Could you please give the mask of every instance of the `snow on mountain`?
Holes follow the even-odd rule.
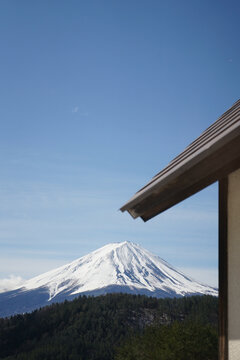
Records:
[[[136,289],[144,289],[153,292],[160,290],[181,296],[193,294],[204,294],[217,295],[217,291],[209,286],[201,284],[191,279],[175,269],[165,261],[136,244],[128,242],[112,243],[76,260],[69,264],[43,274],[27,281],[24,285],[24,289],[31,290],[41,287],[47,288],[49,292],[49,301],[61,292],[67,292],[73,295],[87,292],[113,285],[125,286]]]
[[[174,268],[165,261],[159,257],[146,250],[140,246],[130,242],[124,242],[120,243],[111,243],[101,248],[66,265],[33,278],[25,282],[22,286],[17,289],[0,294],[0,316],[4,317],[19,313],[29,312],[40,307],[56,302],[61,302],[66,299],[70,300],[81,294],[92,295],[94,296],[114,292],[121,292],[135,294],[144,294],[148,296],[163,297],[177,297],[203,294],[217,296],[218,294],[217,289],[202,284],[193,280]]]

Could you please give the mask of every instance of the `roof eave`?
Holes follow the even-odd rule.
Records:
[[[228,133],[221,135],[219,139],[215,138],[213,143],[208,145],[205,149],[200,151],[197,155],[189,159],[163,176],[152,181],[137,193],[120,209],[122,212],[127,211],[134,218],[140,217],[146,221],[174,205],[180,202],[218,180],[224,177],[231,172],[240,167],[240,120]]]

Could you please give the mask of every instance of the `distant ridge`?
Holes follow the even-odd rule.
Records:
[[[95,296],[115,292],[121,292],[135,294],[143,294],[160,298],[169,297],[177,297],[195,295],[218,295],[217,289],[202,284],[193,280],[174,268],[164,260],[136,244],[131,242],[123,242],[119,243],[111,243],[76,260],[66,265],[33,278],[25,282],[22,287],[12,291],[0,294],[0,316],[7,316],[18,313],[28,312],[40,307],[47,305],[53,302],[60,302],[66,299],[70,300],[77,296],[82,294]]]

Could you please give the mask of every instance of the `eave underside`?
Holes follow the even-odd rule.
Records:
[[[171,182],[167,183],[164,187],[145,198],[132,208],[127,211],[135,218],[140,216],[145,222],[153,217],[201,190],[206,187],[219,180],[220,180],[236,169],[240,168],[240,136],[238,138],[219,150],[218,152],[213,154],[200,162],[189,170],[177,177]]]
[[[133,218],[141,217],[144,221],[148,220],[206,187],[223,178],[233,171],[240,167],[240,100],[234,106],[225,113],[219,120],[208,129],[199,138],[199,142],[195,141],[182,153],[185,155],[180,154],[177,158],[158,174],[127,203],[121,209],[121,211],[128,211]],[[189,156],[190,150],[198,144],[203,143],[204,134],[208,140],[202,148],[200,147]],[[212,129],[212,137],[209,141],[209,129]],[[225,126],[225,132],[222,130]],[[178,163],[180,158],[182,162]],[[184,156],[188,153],[188,157]],[[218,128],[218,133],[215,132]]]

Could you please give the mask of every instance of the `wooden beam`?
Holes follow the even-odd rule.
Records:
[[[228,360],[228,178],[226,177],[219,181],[219,360]]]

